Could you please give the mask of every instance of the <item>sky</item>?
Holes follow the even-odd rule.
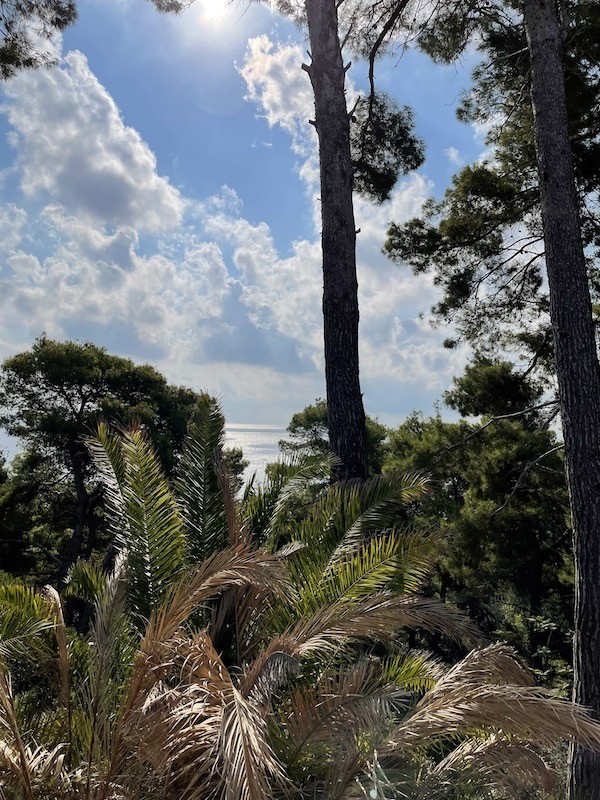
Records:
[[[28,349],[37,336],[95,342],[112,353],[155,365],[172,382],[217,394],[229,422],[286,426],[292,414],[325,393],[323,373],[318,168],[309,78],[300,67],[308,49],[304,33],[264,4],[196,0],[182,16],[160,15],[148,0],[82,0],[78,20],[54,45],[59,62],[54,68],[22,73],[3,85],[0,112],[0,358]],[[362,384],[366,411],[387,424],[399,424],[414,409],[429,414],[464,365],[467,353],[442,349],[448,330],[434,330],[421,316],[437,298],[431,280],[390,262],[380,253],[389,223],[411,219],[430,195],[440,196],[459,165],[476,160],[485,148],[479,132],[455,119],[455,107],[468,82],[474,56],[451,68],[435,65],[422,55],[406,49],[392,54],[378,65],[378,85],[415,111],[416,133],[425,140],[427,157],[422,169],[400,180],[390,200],[381,206],[356,198]],[[366,66],[356,62],[349,71],[348,96],[366,88]]]

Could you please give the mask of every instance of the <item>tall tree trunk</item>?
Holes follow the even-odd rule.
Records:
[[[89,498],[85,482],[85,452],[83,444],[73,440],[68,446],[68,450],[71,462],[73,476],[76,493],[76,502],[75,517],[73,527],[73,533],[69,542],[65,556],[62,563],[59,575],[60,586],[64,585],[70,568],[81,556],[83,552],[89,509]]]
[[[315,97],[315,124],[319,141],[321,195],[323,272],[323,301],[325,365],[330,445],[341,462],[336,472],[337,479],[366,477],[366,438],[365,417],[359,380],[358,332],[359,317],[356,266],[356,235],[352,196],[353,176],[350,148],[350,132],[344,85],[345,76],[338,30],[336,0],[305,0],[311,50],[311,64],[304,66],[310,77]]]
[[[541,204],[556,364],[565,449],[565,458],[572,519],[575,565],[574,700],[590,708],[600,720],[600,373],[595,343],[589,287],[582,243],[577,196],[569,139],[562,54],[562,33],[555,0],[522,0],[531,64],[531,92],[534,117],[535,139],[540,181]],[[571,800],[600,800],[600,755],[574,745],[570,753],[569,775]]]

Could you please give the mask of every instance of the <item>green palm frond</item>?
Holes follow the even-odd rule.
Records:
[[[101,476],[105,483],[109,505],[116,529],[116,540],[119,547],[127,556],[129,601],[133,612],[143,619],[147,619],[153,609],[160,605],[169,586],[183,570],[185,555],[185,540],[182,517],[171,489],[163,474],[159,460],[145,434],[139,427],[124,431],[118,438],[101,424],[97,441],[89,443]]]
[[[341,597],[360,598],[388,588],[398,595],[412,594],[420,589],[431,568],[431,564],[440,538],[423,531],[390,530],[369,540],[336,561],[328,564],[320,584],[325,596],[332,600]]]
[[[106,580],[106,574],[102,568],[91,562],[80,559],[72,565],[67,576],[66,587],[64,592],[65,596],[75,596],[84,600],[89,603],[94,603],[99,595],[103,592]]]
[[[408,692],[420,694],[433,688],[443,675],[444,668],[440,662],[427,653],[419,652],[405,652],[383,660],[380,666],[381,677],[384,682],[398,686]]]
[[[364,482],[356,481],[335,484],[327,489],[313,506],[310,512],[299,524],[293,538],[307,542],[313,552],[320,555],[324,564],[343,558],[347,553],[357,549],[364,540],[374,534],[395,526],[405,515],[404,507],[406,503],[423,495],[427,487],[425,479],[413,475],[405,476],[386,475],[373,477]]]
[[[306,618],[325,606],[341,600],[351,601],[370,597],[376,593],[388,590],[398,597],[417,593],[429,571],[440,540],[440,535],[411,529],[405,530],[390,530],[369,539],[358,548],[347,552],[346,556],[333,564],[329,562],[324,569],[320,561],[308,547],[300,552],[290,561],[290,570],[297,593],[289,596],[287,604],[275,607],[271,613],[276,619],[275,628],[280,631],[300,619]]]
[[[108,424],[102,421],[98,426],[95,437],[87,437],[86,445],[92,457],[103,487],[105,512],[109,530],[115,541],[119,541],[127,527],[127,519],[124,499],[122,493],[122,487],[126,479],[126,470],[121,438],[118,433],[110,428]]]
[[[329,477],[331,469],[336,463],[336,459],[331,455],[305,456],[296,454],[276,464],[273,471],[257,489],[252,484],[245,494],[242,507],[245,524],[252,533],[253,539],[257,544],[265,544],[270,549],[276,549],[282,542],[286,542],[295,529],[298,517],[303,515],[314,501],[315,494]]]
[[[79,707],[85,711],[80,728],[80,745],[83,760],[86,764],[87,777],[91,781],[93,766],[105,761],[110,751],[110,741],[123,691],[123,682],[128,673],[135,651],[130,619],[127,613],[125,573],[125,558],[120,556],[111,574],[105,577],[104,585],[98,594],[94,611],[94,616],[89,636],[89,648],[85,676],[76,687]]]
[[[215,470],[215,463],[220,462],[224,443],[224,422],[222,413],[215,401],[206,402],[201,405],[193,423],[189,428],[185,448],[177,471],[176,488],[183,512],[185,523],[188,561],[193,564],[197,564],[221,548],[228,546],[226,511],[221,484]]]
[[[40,638],[44,631],[54,627],[54,620],[51,611],[45,601],[33,588],[19,584],[2,584],[0,588],[0,659],[4,660],[16,657],[38,659],[42,650],[47,651],[47,647]]]

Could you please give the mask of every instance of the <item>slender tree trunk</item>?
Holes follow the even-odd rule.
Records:
[[[76,504],[73,534],[69,542],[68,548],[60,570],[59,578],[60,584],[64,585],[69,569],[82,554],[83,552],[89,507],[89,498],[85,484],[85,459],[82,449],[83,445],[77,442],[72,442],[69,446],[69,451],[76,494]]]
[[[524,18],[530,54],[535,136],[540,180],[541,203],[557,375],[565,446],[565,458],[572,519],[575,565],[574,700],[590,708],[600,720],[600,373],[595,343],[588,281],[581,236],[577,194],[573,170],[568,130],[562,52],[562,35],[555,0],[523,0]],[[574,745],[570,755],[569,775],[571,800],[600,800],[600,755]]]
[[[315,124],[319,140],[321,194],[323,271],[323,300],[325,364],[330,444],[341,463],[335,475],[337,479],[366,477],[366,438],[365,417],[359,380],[358,332],[359,317],[356,266],[356,235],[352,196],[353,174],[350,150],[350,132],[344,85],[345,76],[338,30],[336,0],[305,0],[311,50],[311,64],[304,67],[310,76],[315,98]]]

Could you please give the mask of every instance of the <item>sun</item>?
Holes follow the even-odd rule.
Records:
[[[202,19],[205,21],[214,22],[220,21],[224,16],[230,0],[201,0],[200,3],[202,15]]]

